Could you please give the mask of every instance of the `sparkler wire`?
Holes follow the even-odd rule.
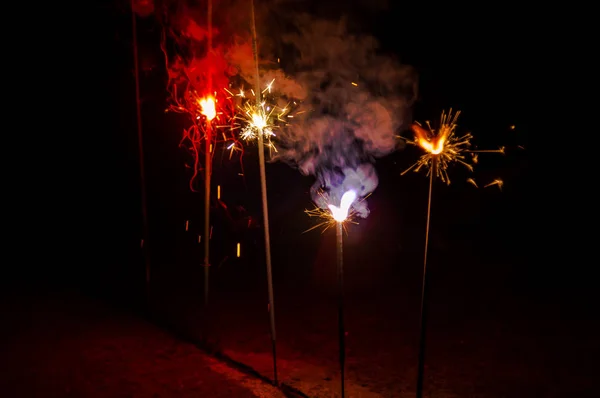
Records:
[[[341,397],[345,398],[345,357],[346,355],[345,340],[344,309],[344,293],[343,252],[343,222],[337,222],[336,225],[337,260],[338,295],[338,329],[339,351],[339,359],[341,383]]]
[[[135,82],[136,110],[137,129],[140,173],[141,191],[142,223],[142,248],[145,261],[145,278],[146,300],[149,305],[150,297],[150,279],[151,265],[148,244],[149,230],[147,204],[147,200],[143,138],[143,131],[141,109],[139,71],[138,38],[137,40],[137,20],[136,13],[134,9],[134,0],[131,0],[132,26],[132,34]]]
[[[424,372],[426,337],[427,313],[428,286],[427,281],[427,266],[429,239],[431,213],[433,180],[437,173],[438,161],[437,155],[433,155],[432,159],[429,182],[428,202],[426,226],[424,255],[421,304],[420,311],[420,334],[418,360],[418,369],[416,393],[416,398],[422,398],[423,394]]]
[[[263,134],[258,134],[258,149],[261,189],[265,246],[265,254],[267,273],[269,309],[273,364],[273,380],[275,385],[279,384],[278,380],[277,363],[276,339],[275,316],[272,270],[270,239],[268,211],[267,189],[266,178],[264,147]],[[259,71],[257,38],[254,0],[251,0],[252,36],[252,44],[255,67],[255,95],[257,108],[261,102],[260,76]]]
[[[204,257],[203,261],[204,271],[204,302],[205,310],[208,306],[209,298],[210,257],[210,204],[211,184],[212,162],[212,120],[207,117],[205,132],[205,191],[204,206]],[[208,0],[208,54],[212,53],[212,0]],[[209,95],[212,95],[212,71],[208,72],[208,89]]]

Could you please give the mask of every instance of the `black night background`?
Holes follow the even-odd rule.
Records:
[[[69,192],[54,213],[42,216],[55,229],[44,248],[50,261],[12,268],[4,274],[1,305],[5,315],[0,366],[0,395],[8,397],[217,397],[340,396],[336,322],[335,230],[304,232],[316,223],[303,212],[313,207],[309,190],[315,180],[283,162],[266,163],[269,206],[280,388],[271,386],[272,366],[257,146],[247,143],[241,159],[217,148],[213,163],[210,307],[203,308],[203,246],[197,239],[203,232],[204,198],[202,176],[190,191],[192,157],[180,147],[181,131],[190,124],[184,115],[167,112],[167,65],[161,47],[162,26],[155,14],[137,17],[137,27],[149,233],[146,241],[151,267],[149,297],[146,292],[138,146],[131,9],[127,1],[96,2],[72,20],[67,12],[49,42],[71,33],[63,51],[78,64],[67,79],[72,127],[66,127],[57,167],[64,172],[51,191]],[[398,134],[411,139],[410,122],[437,121],[442,110],[460,110],[458,134],[471,132],[477,149],[506,148],[504,154],[482,152],[472,174],[460,165],[449,166],[450,186],[434,179],[428,266],[429,295],[424,397],[593,397],[598,393],[592,374],[598,363],[598,321],[588,283],[578,286],[576,276],[562,273],[552,260],[536,260],[529,251],[540,243],[533,229],[528,139],[534,127],[527,114],[534,94],[529,87],[535,61],[529,51],[532,31],[511,7],[369,1],[257,0],[259,48],[293,68],[295,52],[277,45],[297,14],[306,13],[316,20],[346,18],[349,33],[377,38],[380,53],[413,68],[418,84],[417,98]],[[423,154],[419,147],[399,143],[397,150],[374,161],[380,183],[367,201],[371,214],[350,227],[345,237],[346,391],[347,397],[407,397],[415,395],[424,240],[429,180],[424,170],[400,175]],[[216,29],[220,20],[249,22],[250,0],[213,0],[230,14],[215,18]],[[187,1],[191,9],[205,9],[206,1]],[[504,184],[483,187],[498,178]]]

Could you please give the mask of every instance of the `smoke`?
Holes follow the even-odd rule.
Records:
[[[412,68],[378,52],[378,44],[374,37],[350,33],[344,18],[335,21],[316,18],[306,14],[295,17],[291,24],[279,15],[280,7],[269,7],[268,13],[258,13],[257,27],[259,36],[261,86],[273,80],[279,107],[295,104],[289,123],[276,130],[276,144],[278,151],[272,160],[284,162],[298,169],[302,174],[314,176],[316,180],[311,189],[312,200],[320,207],[327,210],[329,203],[338,205],[343,193],[352,188],[361,199],[377,189],[378,179],[374,164],[375,160],[396,150],[403,144],[395,138],[399,130],[410,124],[411,104],[417,93],[417,77]],[[249,28],[249,13],[248,4],[230,0],[219,0],[220,20],[214,24],[220,28],[215,41],[221,45],[223,57],[229,65],[226,76],[236,75],[254,88],[255,71]],[[188,21],[191,14],[187,12],[186,31],[198,41],[203,42],[202,31]],[[364,218],[370,214],[365,201],[356,200],[353,205],[355,213]],[[202,17],[195,17],[196,22],[201,25]]]
[[[315,176],[316,180],[311,189],[312,200],[320,207],[326,209],[329,203],[338,205],[343,193],[351,189],[363,198],[375,190],[378,184],[378,177],[373,164],[376,158],[389,154],[400,147],[396,136],[398,131],[410,122],[410,106],[416,94],[416,76],[412,68],[377,53],[377,41],[372,37],[349,34],[344,18],[338,21],[316,20],[312,16],[304,15],[295,21],[295,32],[282,36],[283,43],[293,48],[296,56],[292,68],[286,70],[288,78],[276,80],[275,87],[280,93],[282,102],[296,99],[299,104],[292,114],[289,124],[277,132],[278,151],[274,159],[285,162],[297,168],[302,174]],[[359,216],[365,218],[369,213],[366,202],[358,200],[353,204],[354,210]],[[282,72],[264,70],[262,79],[267,80]]]

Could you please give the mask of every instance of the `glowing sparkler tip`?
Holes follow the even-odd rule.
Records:
[[[342,197],[340,203],[340,207],[330,204],[328,206],[332,214],[333,219],[338,222],[342,222],[346,220],[350,209],[350,207],[356,198],[356,192],[352,190],[348,190],[350,191],[345,192]]]
[[[201,114],[203,114],[207,119],[209,121],[213,120],[216,116],[216,112],[215,101],[213,97],[209,96],[198,100],[199,104],[201,108]]]

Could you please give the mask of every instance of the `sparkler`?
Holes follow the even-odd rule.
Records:
[[[415,141],[406,140],[408,143],[419,146],[426,152],[417,161],[400,175],[404,175],[411,170],[418,172],[424,167],[429,168],[428,175],[433,172],[435,177],[439,178],[444,182],[449,185],[451,181],[448,174],[448,167],[454,163],[458,163],[466,167],[469,171],[473,171],[473,164],[478,162],[477,153],[499,153],[504,154],[505,150],[503,146],[496,150],[475,150],[471,149],[472,134],[468,133],[460,137],[456,135],[457,120],[460,115],[460,110],[453,114],[451,108],[448,113],[442,112],[440,121],[440,125],[437,131],[432,128],[429,122],[426,122],[427,130],[418,122],[414,123],[411,128],[415,136]],[[437,162],[437,167],[433,167],[433,162]]]
[[[270,243],[267,192],[265,164],[264,145],[264,139],[263,134],[257,134],[259,161],[262,203],[264,231],[265,245],[265,254],[267,274],[269,305],[270,326],[273,362],[274,384],[278,385],[276,341],[275,315],[273,285]],[[254,0],[250,0],[251,6],[251,12],[252,46],[255,68],[255,85],[256,109],[263,107],[261,100],[260,81],[256,24]],[[255,118],[260,122],[261,130],[258,132],[264,132],[267,124],[263,125],[263,118]],[[253,116],[252,121],[255,121]]]
[[[204,200],[205,204],[204,213],[204,234],[205,238],[204,245],[204,257],[203,261],[204,271],[204,306],[208,307],[209,292],[210,262],[210,199],[211,185],[212,163],[212,121],[216,116],[216,106],[214,97],[212,95],[212,73],[208,73],[208,89],[209,95],[199,100],[200,110],[201,114],[205,116],[206,120],[205,139],[205,196]],[[208,50],[209,55],[212,51],[212,0],[208,0],[208,8],[207,12],[208,20]]]
[[[350,223],[354,224],[358,224],[355,220],[356,213],[351,205],[357,197],[355,196],[349,206],[348,208],[346,202],[351,196],[346,196],[345,200],[340,202],[340,207],[338,208],[333,205],[328,205],[328,210],[315,206],[315,208],[309,210],[305,210],[305,213],[310,217],[318,218],[322,221],[303,232],[305,233],[321,227],[322,227],[322,233],[332,227],[337,226],[339,217],[341,221],[343,229],[346,230],[346,224]],[[319,192],[318,194],[324,199],[325,203],[327,200],[323,194],[323,192]],[[361,200],[361,201],[366,199],[370,194]],[[346,213],[342,210],[346,208]]]
[[[341,383],[341,398],[345,397],[345,353],[346,355],[345,342],[344,307],[343,248],[343,233],[345,229],[345,223],[350,222],[355,223],[352,219],[354,213],[352,206],[357,197],[356,191],[348,190],[342,195],[339,206],[332,204],[328,204],[329,211],[317,207],[312,210],[305,210],[305,213],[312,217],[319,217],[325,220],[304,232],[323,226],[323,232],[333,225],[336,227],[337,275],[338,285],[338,332],[339,354],[339,360]]]
[[[240,151],[240,158],[243,154],[243,148],[241,144],[235,137],[233,123],[235,108],[232,102],[228,100],[224,90],[214,90],[214,85],[221,86],[226,84],[226,75],[214,71],[224,71],[227,65],[225,60],[219,50],[213,48],[213,38],[212,17],[213,7],[212,0],[209,0],[207,14],[208,19],[206,56],[202,58],[193,58],[188,65],[177,64],[174,70],[169,69],[169,81],[168,88],[171,95],[171,104],[167,110],[179,113],[186,113],[192,121],[192,125],[184,131],[180,146],[188,148],[193,157],[193,174],[190,180],[190,189],[195,192],[194,183],[200,171],[200,154],[204,150],[204,256],[203,260],[204,274],[204,306],[208,307],[209,291],[210,263],[210,215],[212,164],[217,142],[222,138],[226,148],[230,151],[230,159],[235,151]],[[177,92],[178,86],[170,83],[177,78],[184,83],[179,83],[184,89],[183,96],[179,97]],[[161,47],[167,60],[167,53],[163,37]],[[231,137],[227,136],[225,130],[218,131],[219,128],[228,128]],[[220,197],[220,186],[216,195]],[[197,83],[202,86],[197,88]]]
[[[193,167],[193,174],[190,180],[190,189],[195,192],[194,182],[200,170],[200,155],[204,145],[204,238],[204,256],[203,260],[204,274],[204,305],[208,307],[209,293],[210,263],[210,210],[212,166],[215,149],[220,136],[226,144],[226,148],[230,151],[230,158],[234,151],[239,151],[241,157],[243,153],[243,146],[234,138],[230,138],[223,132],[219,135],[217,129],[227,126],[232,133],[235,126],[224,123],[233,121],[233,106],[227,99],[226,94],[222,95],[216,91],[201,97],[193,88],[188,88],[183,101],[177,99],[176,90],[172,97],[173,103],[168,110],[189,115],[193,123],[189,128],[184,130],[184,134],[179,146],[184,146],[184,142],[190,142],[189,150],[192,154],[194,162]],[[218,186],[217,195],[220,199],[220,186]],[[209,73],[208,84],[213,84]],[[219,101],[220,97],[224,101]]]
[[[216,115],[215,106],[215,100],[211,95],[200,100],[201,113],[206,117],[205,144],[205,184],[204,233],[205,238],[204,245],[204,257],[203,261],[204,271],[204,306],[208,306],[209,291],[210,263],[210,241],[209,237],[210,229],[210,202],[211,184],[212,162],[212,156],[211,152],[212,146],[212,121]],[[211,36],[210,31],[211,12],[209,12],[209,38]],[[211,1],[209,0],[209,11],[211,10]]]
[[[469,171],[473,171],[473,166],[469,161],[477,163],[477,153],[504,153],[503,147],[497,150],[471,150],[471,143],[472,135],[468,133],[460,137],[456,135],[457,121],[461,111],[452,114],[452,108],[447,113],[442,112],[439,128],[435,131],[427,121],[427,130],[419,123],[412,124],[411,129],[415,136],[415,141],[406,141],[421,147],[425,152],[418,161],[400,175],[406,174],[410,170],[419,171],[423,166],[428,168],[429,183],[423,269],[421,306],[420,311],[420,334],[416,396],[422,398],[423,394],[425,347],[425,340],[427,320],[427,301],[428,297],[427,266],[433,182],[435,176],[447,184],[451,184],[448,174],[448,167],[454,163],[458,163],[466,167]],[[496,185],[501,186],[501,180],[497,180],[485,186]],[[471,178],[466,180],[477,187],[475,181]]]
[[[236,128],[241,128],[240,138],[246,141],[258,141],[260,135],[264,143],[269,149],[270,154],[278,151],[273,141],[276,136],[275,131],[279,126],[280,123],[286,123],[286,118],[291,118],[290,111],[290,104],[283,108],[271,104],[267,97],[272,91],[275,81],[274,79],[266,85],[266,87],[259,92],[254,90],[250,90],[250,94],[254,97],[254,102],[249,98],[245,90],[240,89],[238,95],[228,91],[231,96],[237,96],[247,100],[239,108],[239,112],[236,118],[241,122],[235,125]]]

